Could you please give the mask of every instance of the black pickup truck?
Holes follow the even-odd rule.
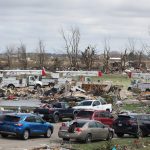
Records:
[[[64,102],[56,102],[56,103],[49,105],[48,105],[38,108],[37,107],[34,111],[34,113],[39,114],[41,116],[42,116],[43,119],[47,121],[51,121],[55,123],[60,121],[61,119],[65,118],[69,118],[74,119],[76,115],[78,112],[78,111],[70,107],[69,107],[68,103]]]

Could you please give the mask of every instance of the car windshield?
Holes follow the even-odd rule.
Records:
[[[81,102],[77,105],[80,106],[91,106],[92,102],[93,101],[84,101],[82,102]]]
[[[3,115],[0,117],[0,121],[4,121],[15,122],[19,122],[21,118],[17,116]]]
[[[92,116],[93,115],[93,111],[80,111],[77,115],[77,117],[83,117],[87,118],[88,116],[88,118]]]

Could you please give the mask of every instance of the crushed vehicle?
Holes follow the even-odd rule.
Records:
[[[117,136],[119,137],[123,137],[125,133],[126,134],[132,135],[136,137],[143,136],[141,137],[148,136],[150,133],[150,114],[145,114],[131,113],[125,114],[127,113],[118,115],[118,117],[113,123],[113,127]]]
[[[53,125],[45,121],[39,116],[33,114],[21,113],[14,113],[12,114],[1,115],[0,118],[0,132],[1,136],[5,138],[9,136],[10,135],[16,136],[24,140],[26,140],[31,136],[44,135],[44,137],[49,138],[50,138],[52,134],[54,129]]]
[[[114,134],[114,130],[112,128],[108,127],[105,126],[105,125],[98,121],[93,120],[81,119],[76,119],[68,123],[63,123],[58,132],[58,136],[64,140],[68,140],[73,139],[83,141],[86,143],[88,143],[94,140],[101,140],[103,139],[110,140],[112,139]]]
[[[78,113],[78,110],[75,109],[69,106],[67,102],[56,102],[52,104],[45,104],[41,107],[35,109],[34,112],[35,113],[41,115],[43,119],[47,121],[51,121],[55,123],[58,122],[64,118],[69,118],[73,119],[75,118],[77,113]]]

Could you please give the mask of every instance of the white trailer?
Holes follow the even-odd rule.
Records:
[[[135,80],[137,79],[133,80],[132,79],[130,86],[129,84],[128,90],[131,90],[136,88],[142,91],[142,92],[146,91],[150,91],[150,82],[143,82],[140,80]]]

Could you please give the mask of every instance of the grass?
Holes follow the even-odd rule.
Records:
[[[128,110],[134,112],[145,113],[143,112],[150,113],[150,109],[149,106],[143,103],[139,103],[137,104],[124,104],[122,109],[124,110]]]
[[[144,138],[140,140],[139,140],[135,138],[130,138],[130,137],[128,138],[124,137],[126,138],[117,139],[113,139],[111,143],[107,142],[108,141],[92,142],[92,144],[72,144],[72,146],[74,149],[81,150],[109,150],[109,146],[111,150],[113,146],[118,145],[118,149],[125,146],[128,147],[128,150],[131,150],[131,146],[132,148],[132,150],[148,150],[150,149],[150,137]],[[107,148],[103,148],[106,146],[107,146]]]
[[[129,85],[131,81],[130,77],[129,79],[127,75],[115,74],[103,74],[103,76],[101,77],[89,77],[92,82],[95,82],[99,80],[100,82],[107,81],[111,81],[113,84],[118,85],[123,85],[124,88],[127,88]]]

